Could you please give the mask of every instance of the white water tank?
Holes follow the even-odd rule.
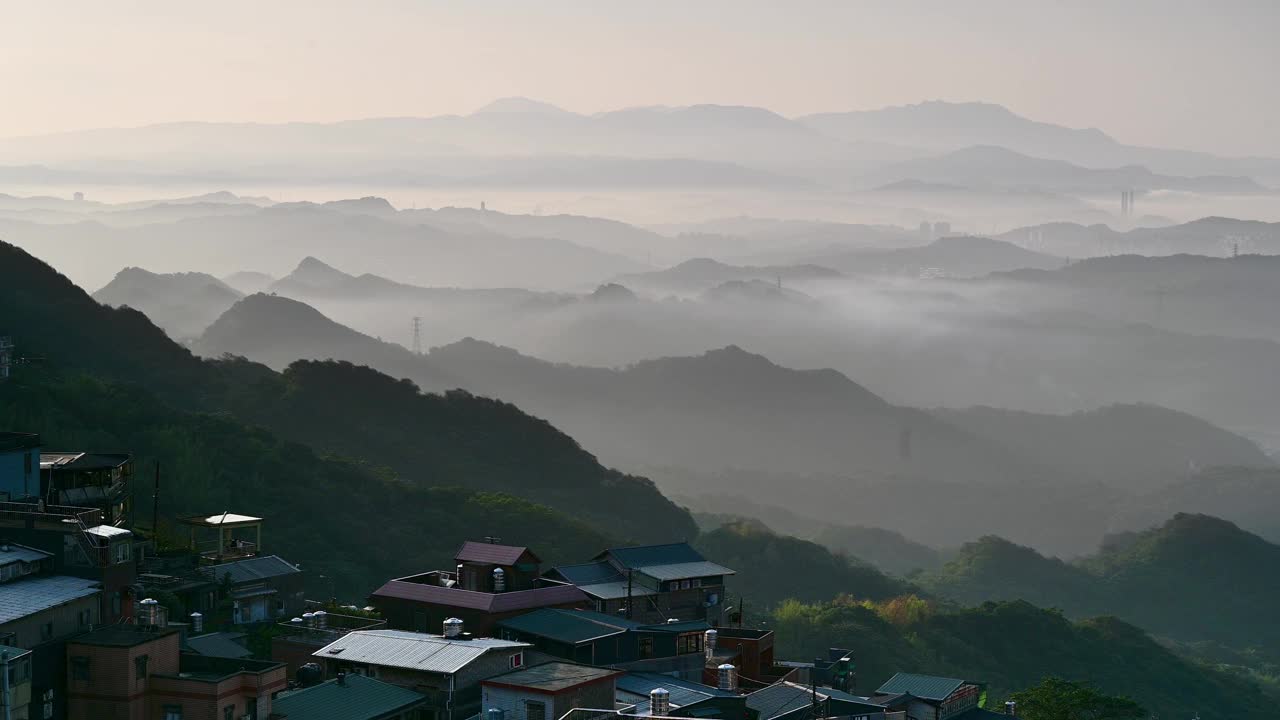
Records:
[[[664,688],[659,687],[650,691],[649,695],[650,709],[650,715],[657,717],[664,717],[670,714],[670,692]]]
[[[464,624],[462,620],[458,618],[452,617],[443,621],[443,634],[445,638],[457,638],[462,635]]]
[[[190,614],[191,630],[193,634],[198,634],[203,632],[203,615],[198,612],[193,612]]]
[[[495,568],[492,573],[493,579],[493,591],[496,593],[500,593],[505,592],[506,586],[505,571],[501,568]]]
[[[705,656],[708,661],[713,657],[717,646],[718,631],[713,628],[704,631],[704,648]]]
[[[737,691],[737,672],[735,666],[731,664],[726,663],[718,666],[718,688],[722,690],[733,691]]]

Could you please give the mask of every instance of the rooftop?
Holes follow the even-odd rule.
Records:
[[[46,451],[41,453],[40,462],[41,470],[55,470],[59,471],[68,470],[84,471],[113,469],[122,466],[131,459],[131,455],[124,453],[62,452],[50,452]]]
[[[628,629],[641,626],[637,622],[596,612],[553,608],[544,608],[501,621],[499,626],[510,630],[569,644],[577,644],[622,633]]]
[[[241,673],[261,674],[285,667],[284,663],[246,658],[227,658],[183,652],[179,658],[179,671],[176,675],[170,674],[161,676],[189,680],[195,680],[207,682],[218,682]]]
[[[246,646],[239,641],[246,637],[245,633],[215,632],[187,638],[186,644],[190,649],[200,655],[229,658],[242,658],[249,657],[253,654]]]
[[[351,663],[395,667],[425,672],[453,674],[491,650],[529,648],[530,644],[489,638],[449,639],[437,635],[395,630],[352,631],[314,653],[314,658],[337,659]]]
[[[945,699],[966,683],[960,679],[905,673],[897,673],[876,690],[876,695],[892,695],[909,694],[915,697],[928,700],[940,701]]]
[[[8,432],[0,432],[0,452],[10,452],[27,449],[34,449],[40,447],[40,436],[32,433]]]
[[[617,700],[621,703],[647,703],[652,690],[660,687],[668,690],[670,701],[673,707],[683,707],[714,697],[736,697],[737,693],[690,681],[683,680],[659,673],[637,672],[628,672],[615,680]]]
[[[107,525],[99,525],[85,530],[86,533],[105,539],[115,538],[132,535],[131,531],[126,529]]]
[[[189,525],[218,528],[229,528],[249,526],[263,522],[263,518],[250,516],[225,512],[220,514],[204,516],[194,516],[182,518],[182,522]]]
[[[12,582],[0,584],[0,624],[10,622],[32,614],[101,592],[101,586],[96,580],[65,576],[41,576],[23,579]]]
[[[273,702],[273,717],[279,715],[288,720],[371,720],[416,707],[426,701],[427,697],[419,693],[357,674],[347,674],[342,683],[332,680],[307,688],[281,693]]]
[[[564,605],[588,601],[586,594],[573,585],[560,585],[499,593],[489,593],[450,588],[416,582],[409,578],[390,580],[371,594],[373,598],[394,598],[495,613],[557,605]]]
[[[455,561],[508,566],[515,565],[524,554],[529,553],[535,562],[540,562],[539,558],[525,547],[504,545],[482,542],[465,541],[455,555]]]
[[[668,544],[614,548],[609,549],[596,558],[610,557],[624,568],[638,569],[642,567],[706,561],[704,557],[686,542]]]
[[[224,576],[230,575],[232,584],[237,584],[293,574],[302,572],[299,568],[275,555],[269,555],[224,563],[212,566],[213,576],[216,581],[221,581]]]
[[[597,561],[608,559],[614,566],[637,571],[661,581],[721,575],[736,574],[732,569],[706,560],[700,553],[687,543],[682,543],[610,549],[596,557]],[[570,572],[576,572],[585,566],[570,566]],[[594,582],[606,582],[610,580],[602,579]]]
[[[482,684],[539,691],[547,693],[557,693],[622,675],[620,671],[565,662],[550,662],[544,664],[520,669],[484,680]]]
[[[756,691],[747,695],[747,706],[757,712],[760,720],[769,720],[789,713],[799,709],[812,707],[813,697],[815,692],[819,701],[832,700],[855,703],[870,706],[879,706],[868,699],[823,686],[815,689],[800,684],[782,681]]]
[[[122,625],[107,625],[75,637],[68,642],[75,644],[108,647],[131,647],[152,641],[179,632],[176,628],[153,629],[138,625]]]
[[[0,565],[7,565],[16,562],[37,562],[52,557],[52,554],[47,552],[21,545],[5,543],[7,544],[0,544]]]
[[[639,584],[633,583],[628,587],[626,580],[618,582],[611,582],[583,585],[577,586],[581,591],[594,598],[605,600],[622,599],[629,596],[638,597],[657,595],[656,591],[650,590]]]
[[[554,567],[554,571],[567,581],[579,586],[610,582],[625,581],[625,577],[607,561],[598,561],[589,563]]]

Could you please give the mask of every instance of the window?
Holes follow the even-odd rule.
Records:
[[[704,581],[700,578],[696,578],[691,581],[693,588],[701,588]]]
[[[546,720],[546,703],[533,701],[525,701],[526,720]]]
[[[85,609],[77,612],[77,619],[79,627],[83,628],[91,624],[91,609]]]
[[[698,652],[702,651],[702,637],[701,633],[686,633],[677,636],[677,654],[686,654]]]
[[[183,720],[183,709],[181,705],[164,705],[162,709],[162,716],[163,720]]]
[[[680,589],[685,590],[692,588],[692,580],[682,580],[680,583]]]
[[[522,667],[524,664],[523,652],[519,652],[510,656],[509,661],[510,667],[513,669]]]
[[[642,636],[639,641],[639,650],[641,659],[646,659],[654,657],[654,641],[652,636]]]
[[[52,689],[47,689],[41,694],[42,708],[42,714],[43,720],[49,720],[53,717],[54,693]]]
[[[235,706],[233,705],[228,705],[223,708],[223,720],[234,720]]]
[[[148,664],[149,656],[144,654],[135,658],[135,681],[143,681],[147,679],[148,675]]]
[[[86,682],[90,680],[90,659],[86,656],[75,656],[71,658],[72,674],[73,681],[82,681]]]
[[[132,552],[132,546],[128,541],[118,543],[113,547],[114,561],[115,565],[125,563],[131,560]]]
[[[255,697],[250,697],[246,699],[246,716],[252,720],[257,720],[258,714],[258,699]]]
[[[40,631],[41,641],[47,641],[52,639],[54,634],[53,623],[50,621],[41,625]]]
[[[117,591],[111,594],[111,612],[113,616],[119,616],[122,611],[122,601],[123,591]]]

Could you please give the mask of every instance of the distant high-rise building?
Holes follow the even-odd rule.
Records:
[[[78,191],[73,194],[73,200],[77,202],[83,202],[85,199],[84,193]]]
[[[950,235],[952,230],[950,222],[940,221],[933,224],[933,235],[935,239],[945,237]]]
[[[933,227],[931,223],[927,221],[922,221],[919,225],[918,233],[923,240],[928,241],[933,239]]]

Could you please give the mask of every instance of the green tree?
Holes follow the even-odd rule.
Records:
[[[1144,708],[1129,698],[1107,695],[1085,684],[1068,681],[1057,677],[1046,677],[1038,685],[1012,694],[1009,698],[1017,703],[1017,715],[1025,720],[1141,720],[1146,714]]]

